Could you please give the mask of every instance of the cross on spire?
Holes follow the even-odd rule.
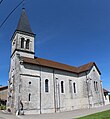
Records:
[[[23,7],[24,9],[25,7],[25,0],[24,0],[22,5]]]

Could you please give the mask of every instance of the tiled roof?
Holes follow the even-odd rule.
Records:
[[[107,90],[103,88],[103,92],[106,93],[110,93],[110,91]]]
[[[91,69],[94,65],[99,73],[100,75],[101,73],[98,68],[96,64],[94,63],[96,62],[91,62],[89,63],[88,63],[79,67],[78,68],[79,73],[82,72],[84,72]]]
[[[8,89],[8,86],[0,86],[0,91],[6,89]]]
[[[89,70],[95,65],[99,73],[100,74],[101,74],[96,65],[94,62],[91,62],[82,66],[78,67],[76,67],[64,64],[60,63],[54,61],[41,58],[37,58],[31,59],[33,58],[22,57],[23,62],[26,63],[27,63],[35,65],[39,65],[47,67],[49,67],[57,69],[64,70],[70,72],[72,72],[78,74]]]

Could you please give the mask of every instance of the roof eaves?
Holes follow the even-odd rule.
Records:
[[[27,63],[35,65],[40,65],[38,66],[42,65],[40,66],[50,67],[56,69],[58,69],[70,72],[77,74],[80,74],[91,70],[91,69],[95,64],[95,66],[100,74],[101,74],[99,70],[98,69],[98,68],[94,62],[91,62],[87,64],[83,65],[79,67],[75,67],[60,63],[49,60],[36,57],[33,59],[26,58],[28,59],[26,60],[25,58],[24,62]],[[57,64],[57,66],[54,65],[56,62]],[[50,63],[48,66],[48,61]],[[54,64],[52,65],[53,62]]]
[[[108,93],[110,93],[110,91],[107,90],[103,88],[103,92]]]
[[[8,89],[8,86],[2,86],[1,88],[0,86],[0,91],[6,89]]]

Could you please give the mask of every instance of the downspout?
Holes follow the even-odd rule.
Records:
[[[102,81],[100,79],[100,84],[102,97],[102,101],[103,105],[105,105],[104,96],[102,85]]]
[[[60,90],[59,85],[58,78],[56,78],[57,82],[56,83],[56,91],[57,95],[56,99],[57,105],[57,112],[59,110],[60,112]]]
[[[89,107],[90,109],[90,105],[89,94],[88,81],[87,83],[88,78],[87,75],[87,71],[86,74],[86,78],[87,90],[87,94]]]
[[[41,110],[41,73],[42,69],[41,71],[41,65],[40,67],[40,115],[42,113]]]
[[[58,82],[58,86],[59,98],[59,112],[60,110],[60,87]]]
[[[40,115],[42,113],[41,110],[41,104],[42,106],[41,101],[41,97],[42,99],[41,92],[41,71],[42,71],[41,67],[40,62],[36,60],[37,61],[39,65],[40,77]],[[36,59],[37,59],[37,58],[36,57]]]
[[[53,68],[53,79],[54,91],[54,102],[55,114],[56,112],[56,101],[55,88],[55,75],[54,77],[55,73]]]
[[[60,110],[60,85],[58,81],[58,91],[59,103],[59,112]]]
[[[41,110],[41,104],[42,106],[41,101],[41,97],[42,99],[41,92],[41,71],[42,71],[41,67],[40,62],[36,60],[37,61],[39,65],[40,77],[40,115],[42,113]]]

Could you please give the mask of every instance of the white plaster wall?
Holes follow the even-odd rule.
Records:
[[[21,68],[22,74],[29,74],[35,76],[35,75],[40,76],[41,76],[41,94],[42,92],[41,99],[41,112],[44,113],[51,113],[55,112],[55,106],[57,109],[57,104],[56,104],[58,100],[59,100],[60,105],[60,109],[56,110],[59,111],[66,111],[81,108],[87,107],[87,97],[83,97],[82,91],[83,87],[83,80],[78,79],[77,75],[76,75],[72,73],[67,72],[53,69],[44,67],[37,66],[31,65],[22,65]],[[53,97],[57,94],[54,94],[54,90],[56,91],[55,87],[53,87],[57,84],[55,83],[57,79],[58,80],[59,86],[60,95],[59,93],[60,100],[58,99],[57,98],[59,97]],[[70,79],[73,85],[74,81],[76,84],[76,94],[73,93],[73,86],[72,88],[72,92],[70,92],[70,88],[69,83]],[[49,92],[45,92],[45,85],[44,83],[47,78],[49,81]],[[64,81],[64,93],[61,93],[61,81]],[[29,80],[24,79],[27,81]],[[25,81],[24,83],[26,83]]]
[[[15,102],[15,106],[16,108],[18,103],[17,98],[18,94],[24,105],[25,113],[28,114],[40,113],[40,99],[41,101],[41,113],[54,113],[55,111],[57,112],[66,111],[83,108],[88,108],[91,104],[91,107],[101,105],[102,97],[101,98],[100,83],[100,76],[97,71],[95,67],[92,68],[90,72],[88,72],[87,76],[83,73],[82,73],[79,78],[76,74],[68,72],[50,68],[34,65],[24,64],[20,64],[20,82],[18,81],[16,81],[16,89],[17,91],[15,93],[16,97]],[[45,80],[48,79],[49,81],[49,92],[45,92]],[[98,82],[98,92],[95,92],[94,89],[93,82],[94,80]],[[71,92],[70,89],[70,81],[71,83],[71,84],[76,83],[76,93],[74,94],[73,90],[73,86],[72,84],[71,87]],[[61,81],[65,82],[64,83],[64,93],[61,93]],[[89,91],[87,89],[87,78],[93,80],[90,80]],[[29,103],[28,99],[28,94],[31,93],[32,99]],[[41,100],[40,97],[40,77],[41,79]],[[18,91],[19,89],[18,85],[21,84],[21,88],[20,92]],[[32,85],[30,86],[29,87],[29,83],[31,80]],[[93,70],[95,70],[95,75],[93,71]],[[57,86],[59,85],[59,87],[57,90]],[[18,79],[16,76],[16,80]],[[89,94],[89,98],[88,100],[88,96]],[[59,90],[59,94],[58,92]]]
[[[16,54],[21,54],[19,55],[25,57],[30,58],[34,58],[34,54],[24,52],[20,51],[16,51]]]
[[[79,98],[80,88],[79,83],[79,79],[78,81],[77,75],[76,75],[72,73],[67,72],[58,70],[55,70],[55,76],[57,79],[59,84],[60,96],[59,94],[60,98],[60,111],[65,111],[63,110],[67,111],[70,110],[75,109],[75,105],[79,103],[77,100],[76,101],[75,103],[74,100],[78,98]],[[64,93],[61,93],[61,81],[65,82],[64,83]],[[74,81],[76,84],[76,94],[73,93],[73,85]],[[71,82],[71,88],[72,88],[70,93],[70,80]]]
[[[96,68],[94,65],[90,72],[87,76],[88,79],[92,79],[90,81],[90,91],[89,94],[90,92],[91,103],[93,107],[96,106],[103,105],[103,99],[102,86],[99,73]],[[98,84],[98,91],[95,91],[94,85],[94,81],[96,81]]]
[[[11,54],[13,54],[14,50],[17,49],[21,49],[23,51],[30,51],[34,53],[34,37],[28,36],[29,35],[25,35],[18,33],[17,33],[13,39],[12,42],[12,49]],[[25,47],[23,48],[21,48],[21,38],[24,38],[25,39],[24,46],[26,45],[26,40],[29,39],[30,41],[29,45],[29,49],[25,49]],[[23,52],[22,52],[18,51],[20,52],[16,52],[20,54],[20,56],[31,57],[29,58],[34,58],[34,54]]]
[[[26,76],[22,75],[21,78],[21,84],[20,97],[22,102],[24,106],[24,110],[26,111],[27,110],[32,110],[30,111],[36,110],[36,113],[40,113],[40,90],[39,92],[40,86],[40,78],[38,77]],[[29,99],[29,94],[31,94],[30,98],[30,102]],[[28,83],[31,82],[31,84]]]
[[[55,112],[54,105],[54,90],[53,75],[53,69],[44,67],[41,67],[41,112],[44,113],[50,113],[48,112],[54,113]],[[45,80],[48,79],[49,83],[49,92],[45,92]]]
[[[36,76],[40,76],[40,70],[41,70],[40,66],[27,64],[21,64],[21,74],[26,74]]]
[[[109,97],[109,95],[106,95],[106,98],[104,95],[104,99],[105,105],[106,105],[110,104]]]

